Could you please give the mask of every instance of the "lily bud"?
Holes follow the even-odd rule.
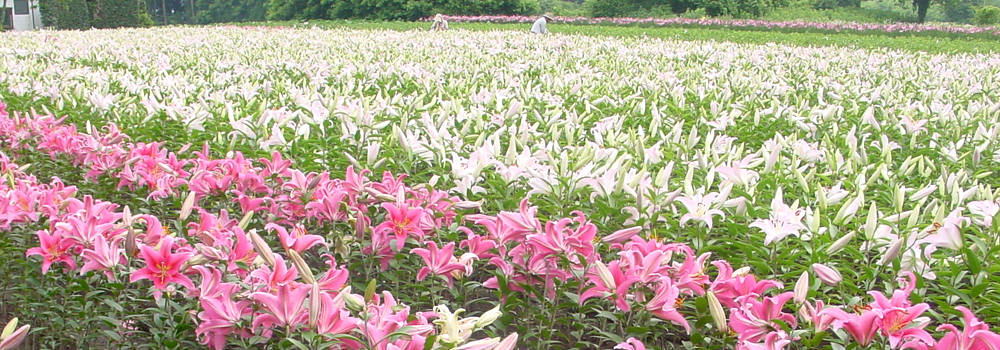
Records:
[[[375,198],[385,202],[395,202],[397,201],[396,197],[386,194],[379,193],[375,195]]]
[[[835,286],[842,281],[842,276],[836,270],[825,265],[816,263],[812,265],[813,270],[816,274],[819,279],[824,283],[831,286]]]
[[[255,212],[254,211],[250,211],[245,214],[238,224],[238,227],[245,230],[248,225],[250,221],[253,217]]]
[[[516,332],[509,335],[500,342],[493,350],[514,350],[514,346],[517,344],[518,336]]]
[[[476,209],[481,207],[481,203],[480,202],[470,201],[461,201],[453,203],[453,205],[456,209],[463,210],[467,210]]]
[[[717,297],[712,291],[707,291],[706,295],[708,302],[709,310],[715,324],[719,331],[726,334],[729,330],[724,309]]]
[[[890,246],[883,257],[880,259],[879,264],[886,265],[890,263],[896,259],[900,255],[903,243],[906,242],[904,238],[900,237],[894,242]]]
[[[309,305],[309,324],[310,328],[317,329],[318,320],[321,310],[321,297],[320,299],[321,292],[318,284],[314,282],[311,286]]]
[[[0,334],[0,339],[3,339],[8,337],[16,328],[18,322],[18,318],[16,317],[12,319],[11,319]]]
[[[826,254],[831,255],[843,249],[854,238],[855,232],[852,231],[847,234],[834,242],[831,246],[826,249]]]
[[[748,275],[750,271],[750,267],[749,266],[745,266],[736,270],[732,273],[732,277],[742,277]]]
[[[500,310],[500,305],[498,304],[495,308],[489,310],[479,317],[475,323],[474,329],[478,329],[487,326],[491,324],[503,314]]]
[[[601,238],[601,242],[608,243],[618,243],[623,242],[630,239],[637,234],[642,230],[642,226],[636,226],[630,228],[622,229],[615,232],[610,235]]]
[[[197,244],[196,248],[200,255],[202,255],[206,258],[213,261],[222,261],[227,260],[229,256],[225,253],[219,249],[214,247],[201,244]]]
[[[347,308],[352,311],[357,312],[362,312],[365,308],[365,303],[361,298],[356,295],[351,293],[351,287],[347,286],[339,292],[339,296],[343,299]]]
[[[258,254],[264,261],[269,266],[273,268],[276,263],[271,249],[268,245],[257,233],[255,229],[252,229],[246,233],[249,238],[251,242]]]
[[[373,300],[376,289],[376,281],[377,280],[374,279],[370,280],[366,287],[364,298],[365,302],[369,302]]]
[[[928,186],[918,191],[909,197],[910,201],[917,201],[926,197],[939,188],[935,185],[928,185]]]
[[[869,240],[873,239],[873,235],[875,231],[879,214],[875,200],[870,205],[869,209],[864,226],[865,237]]]
[[[611,272],[607,267],[607,266],[600,261],[596,261],[595,264],[595,269],[597,274],[599,278],[606,287],[611,290],[615,290],[615,285],[614,278]]]
[[[205,264],[210,262],[211,260],[206,257],[200,253],[194,255],[182,264],[181,271],[183,271],[190,267]]]
[[[8,333],[5,327],[4,336],[0,336],[0,349],[13,349],[17,347],[26,337],[30,329],[30,325],[25,325],[15,330],[13,330]],[[13,328],[9,323],[7,327]]]
[[[807,297],[809,289],[809,285],[810,277],[808,271],[804,271],[800,276],[794,287],[793,294],[793,300],[799,304],[804,303]]]
[[[498,344],[500,338],[486,338],[484,339],[476,340],[462,345],[453,349],[458,350],[465,350],[486,349],[495,348],[495,344]]]
[[[312,284],[316,282],[315,278],[309,267],[298,253],[293,250],[289,249],[287,252],[289,257],[299,274],[303,279],[306,284]]]
[[[129,225],[127,228],[128,232],[124,243],[125,253],[130,259],[134,257],[138,254],[137,237],[136,239],[137,230],[131,229]]]
[[[133,218],[131,212],[131,210],[129,206],[125,206],[122,210],[122,227],[129,229],[130,229],[133,223]]]
[[[196,193],[190,190],[182,205],[179,216],[179,220],[182,221],[186,220],[189,216],[195,203],[196,197]]]

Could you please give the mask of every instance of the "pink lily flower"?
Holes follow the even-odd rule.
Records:
[[[421,256],[427,265],[419,270],[417,276],[418,281],[424,280],[429,274],[433,273],[447,278],[447,283],[450,288],[453,285],[454,277],[451,272],[458,271],[464,271],[466,266],[455,261],[454,256],[454,250],[455,246],[454,242],[450,242],[443,247],[439,249],[435,242],[431,241],[425,243],[428,249],[420,248],[411,249],[411,253]]]
[[[293,283],[298,276],[297,269],[293,268],[289,269],[286,263],[280,255],[274,254],[275,264],[273,271],[266,265],[260,267],[253,271],[249,275],[249,279],[264,282],[264,285],[259,289],[271,292],[277,291],[280,286]]]
[[[919,316],[930,307],[927,303],[922,303],[911,306],[909,299],[911,292],[915,286],[916,278],[912,272],[907,272],[905,277],[909,280],[905,282],[904,288],[894,291],[891,299],[886,298],[882,293],[875,291],[868,292],[875,299],[875,303],[871,304],[872,310],[880,312],[880,316],[877,321],[877,325],[882,334],[889,338],[890,346],[894,348],[907,340],[918,340],[930,345],[934,344],[934,340],[924,328],[929,322],[928,318]]]
[[[255,328],[262,326],[265,328],[271,328],[276,325],[282,327],[293,328],[298,325],[304,324],[308,317],[308,312],[304,305],[307,296],[311,289],[308,285],[304,285],[293,283],[281,284],[277,289],[277,293],[273,294],[269,292],[256,292],[250,294],[250,298],[261,304],[268,313],[258,316],[253,321],[253,327]]]
[[[919,340],[929,345],[936,343],[931,336],[924,328],[929,324],[930,320],[926,317],[918,317],[930,307],[925,303],[920,303],[908,308],[897,308],[881,311],[881,315],[876,322],[877,325],[883,335],[888,337],[891,347],[895,348],[905,341],[910,340]]]
[[[232,301],[233,288],[223,288],[224,293],[210,297],[203,296],[199,298],[203,311],[197,314],[201,321],[196,330],[200,343],[208,346],[213,349],[220,350],[225,349],[227,342],[226,336],[236,331],[245,336],[249,335],[237,325],[244,316],[252,312],[252,302],[248,300]]]
[[[326,291],[341,291],[349,278],[349,271],[343,267],[338,268],[336,265],[337,263],[333,256],[329,254],[325,254],[322,256],[327,258],[326,262],[330,268],[324,274],[317,279],[317,283],[320,289]]]
[[[353,165],[346,168],[345,177],[339,185],[350,194],[352,198],[356,198],[359,195],[364,192],[364,189],[369,181],[366,175],[370,173],[370,170],[364,169],[359,172],[355,172]]]
[[[587,299],[595,297],[603,297],[605,293],[612,294],[607,297],[613,299],[618,309],[622,311],[629,311],[631,308],[626,299],[628,291],[632,284],[639,281],[639,277],[630,274],[628,275],[622,272],[619,261],[611,261],[606,268],[611,276],[600,276],[604,271],[595,268],[596,271],[592,270],[588,275],[588,283],[593,286],[580,295],[580,304],[582,305]]]
[[[65,238],[57,231],[51,234],[45,230],[38,230],[36,233],[40,242],[40,247],[31,248],[27,250],[26,256],[39,255],[43,256],[42,269],[43,274],[47,273],[51,265],[56,262],[65,262],[69,267],[69,269],[77,269],[77,264],[70,253],[70,251],[75,245],[74,240]]]
[[[780,350],[792,342],[791,341],[785,332],[781,330],[769,333],[765,336],[764,343],[760,344],[751,342],[742,342],[737,346],[736,350]]]
[[[773,332],[782,329],[774,320],[780,320],[793,327],[798,325],[794,315],[782,312],[783,305],[794,297],[792,292],[786,292],[773,297],[767,297],[760,300],[753,294],[741,297],[741,307],[730,309],[730,326],[739,336],[740,341],[749,342],[756,342]]]
[[[280,153],[276,151],[273,151],[271,159],[261,158],[259,160],[264,166],[259,176],[266,178],[275,175],[285,177],[290,177],[289,169],[292,164],[292,161],[283,159]]]
[[[727,307],[734,308],[739,307],[738,298],[749,295],[762,295],[768,290],[772,288],[783,288],[783,284],[779,282],[771,280],[765,280],[757,281],[754,275],[748,275],[736,277],[732,276],[733,270],[727,261],[714,261],[711,263],[719,269],[719,273],[716,278],[711,284],[709,289],[715,293],[721,304]]]
[[[320,307],[317,326],[316,333],[325,334],[347,334],[357,327],[361,320],[350,316],[350,312],[344,308],[346,304],[343,298],[339,297],[332,297],[326,293],[320,293]]]
[[[939,341],[934,349],[943,350],[995,350],[1000,349],[1000,335],[991,331],[989,326],[975,317],[971,311],[961,305],[955,308],[962,312],[966,329],[960,332],[954,325],[948,324],[937,327],[938,331],[945,330],[949,332]]]
[[[327,246],[325,240],[322,236],[309,234],[303,226],[297,224],[293,225],[292,231],[290,233],[283,227],[274,223],[268,223],[264,227],[270,231],[276,231],[282,246],[287,250],[295,251],[297,253],[301,253],[318,244],[320,245]]]
[[[519,241],[519,237],[524,237],[529,234],[542,232],[541,223],[536,217],[537,207],[529,207],[527,197],[521,201],[518,213],[504,211],[497,214],[497,218],[503,223],[504,227],[508,229],[502,236],[498,237],[503,244],[509,240]]]
[[[405,189],[407,188],[403,180],[409,176],[405,174],[403,174],[397,177],[393,177],[392,173],[388,171],[385,171],[381,182],[375,182],[371,184],[371,187],[377,191],[382,193],[391,195],[399,193],[400,189]]]
[[[130,282],[135,282],[144,279],[148,279],[152,281],[156,289],[165,290],[167,283],[173,282],[181,285],[189,289],[195,289],[192,281],[179,270],[184,264],[194,253],[188,252],[170,253],[174,246],[174,239],[170,236],[163,236],[160,241],[160,250],[155,250],[153,246],[143,245],[140,249],[140,253],[147,265],[131,274]]]
[[[419,239],[423,239],[424,234],[420,227],[420,223],[425,213],[422,209],[418,208],[414,209],[408,209],[406,205],[398,205],[391,203],[383,203],[382,206],[388,213],[387,220],[375,227],[375,231],[381,234],[394,233],[396,240],[396,250],[400,251],[405,244],[406,239],[410,234]]]
[[[629,337],[626,341],[615,346],[614,349],[619,350],[646,350],[645,345],[640,341],[633,337]]]
[[[832,315],[820,313],[827,308],[821,300],[817,300],[815,308],[811,303],[807,302],[800,308],[799,314],[804,319],[813,324],[815,332],[825,332],[836,320]]]
[[[249,267],[257,256],[258,255],[254,250],[253,246],[243,229],[236,227],[233,230],[234,237],[236,239],[230,251],[228,258],[228,271],[233,272],[240,276],[245,276],[247,272],[236,263],[242,263]]]
[[[115,237],[110,244],[106,240],[103,235],[98,235],[94,238],[93,249],[84,249],[82,253],[83,258],[87,261],[81,268],[80,273],[84,274],[89,271],[102,271],[111,281],[115,280],[114,274],[112,269],[117,266],[123,264],[125,260],[124,249],[121,248],[121,244],[125,237]]]
[[[663,281],[656,290],[655,295],[646,305],[645,309],[657,317],[668,320],[677,325],[682,326],[690,335],[690,327],[687,321],[679,312],[676,308],[678,304],[680,291],[669,278],[664,278]]]
[[[480,259],[488,259],[498,255],[491,252],[498,247],[498,243],[489,237],[477,235],[467,228],[465,227],[459,227],[458,230],[467,233],[468,238],[460,242],[459,247],[466,249],[471,253],[476,255]]]
[[[833,328],[841,328],[847,331],[861,347],[868,347],[873,341],[879,330],[878,323],[881,313],[874,310],[866,310],[860,314],[849,313],[837,308],[826,308],[817,313],[820,315],[829,315],[836,319],[833,323]]]
[[[540,254],[547,255],[565,255],[572,263],[577,264],[581,263],[578,255],[582,255],[584,259],[592,259],[594,255],[594,240],[597,230],[596,226],[587,222],[581,212],[573,211],[577,215],[576,219],[565,218],[555,222],[547,222],[544,233],[538,234],[531,234],[527,236],[528,244]],[[575,221],[581,225],[575,231],[568,226]]]

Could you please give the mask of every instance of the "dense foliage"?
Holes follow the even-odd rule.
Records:
[[[62,29],[118,28],[123,27],[143,27],[152,25],[151,20],[144,7],[138,0],[39,0],[39,8],[44,14],[43,18],[46,26]]]
[[[536,14],[540,9],[538,0],[423,0],[419,1],[403,0],[331,0],[327,1],[313,0],[269,0],[268,19],[284,20],[291,19],[317,19],[360,18],[384,20],[413,20],[432,16],[437,13],[444,13],[452,15],[515,14]]]
[[[975,16],[974,20],[977,24],[982,25],[995,25],[1000,22],[1000,8],[993,6],[984,6],[975,10]]]
[[[87,0],[40,0],[39,5],[40,11],[45,15],[43,21],[46,26],[62,29],[87,29],[91,28],[91,14]]]

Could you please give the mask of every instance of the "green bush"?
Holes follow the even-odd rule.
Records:
[[[91,28],[89,7],[87,0],[43,0],[39,2],[40,11],[44,14],[43,19],[44,25],[48,27],[54,27],[59,29],[82,30]]]
[[[984,6],[975,10],[974,22],[979,25],[994,25],[1000,22],[1000,8],[993,6]]]
[[[266,19],[267,6],[267,2],[261,1],[233,0],[197,0],[197,4],[198,10],[195,16],[195,22],[200,24],[213,23],[239,22],[252,21],[262,21]]]
[[[581,3],[562,0],[540,0],[539,3],[541,12],[552,12],[555,16],[568,17],[582,17],[587,15],[587,11]]]
[[[641,11],[641,7],[636,2],[628,0],[586,0],[584,4],[585,7],[591,16],[596,17],[623,17],[636,12]]]
[[[143,27],[143,22],[141,14],[145,12],[145,8],[136,0],[94,0],[90,2],[91,18],[91,25],[96,28]]]
[[[704,8],[707,14],[714,17],[721,16],[729,16],[735,18],[756,18],[762,16],[770,10],[773,6],[768,0],[702,0],[700,3],[701,7]]]
[[[881,23],[912,22],[916,20],[911,11],[899,12],[879,7],[860,8],[856,7],[839,7],[834,5],[835,0],[827,2],[831,8],[825,9],[819,9],[817,5],[819,1],[797,1],[786,7],[778,7],[767,13],[762,19],[776,21],[794,21],[827,22],[831,21],[844,22],[871,23]]]

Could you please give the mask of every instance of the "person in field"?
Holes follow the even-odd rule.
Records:
[[[445,19],[443,15],[439,13],[435,15],[432,25],[430,29],[432,31],[441,31],[448,30],[448,23]]]
[[[552,16],[551,13],[546,13],[541,17],[537,20],[536,20],[532,26],[531,31],[532,34],[547,34],[551,33],[547,30],[547,21],[552,20]]]

